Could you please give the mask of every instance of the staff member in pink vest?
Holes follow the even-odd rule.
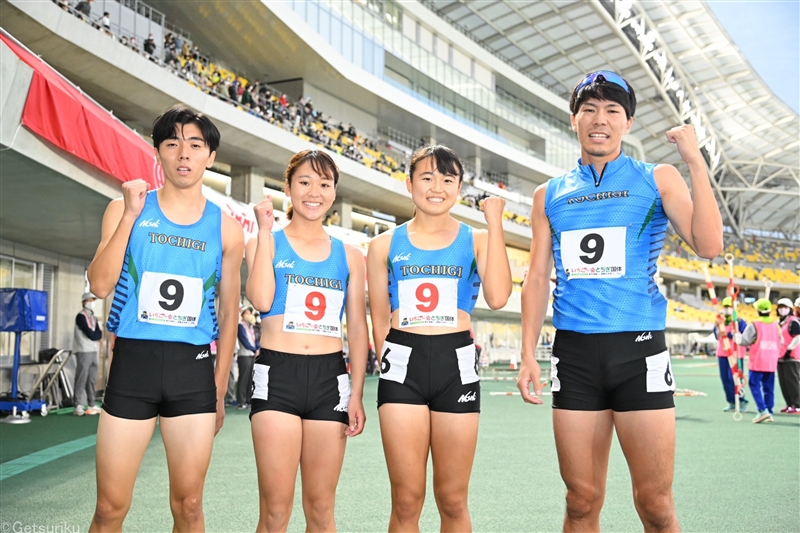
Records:
[[[730,412],[735,410],[735,385],[731,370],[725,343],[733,343],[733,333],[743,333],[748,324],[743,319],[739,318],[737,328],[734,328],[732,322],[733,316],[732,301],[731,297],[725,297],[722,301],[722,309],[721,313],[722,317],[717,323],[713,330],[713,334],[717,338],[718,342],[716,353],[719,365],[720,377],[722,381],[727,403],[724,412]],[[740,410],[746,412],[748,403],[744,396],[744,389],[740,393]],[[746,348],[739,347],[743,358],[746,354]]]
[[[793,316],[792,301],[788,298],[781,298],[777,303],[777,310],[781,329],[782,345],[784,351],[783,356],[778,363],[777,372],[781,390],[787,406],[781,409],[781,413],[792,414],[800,414],[800,319]]]
[[[780,328],[771,315],[772,304],[768,298],[761,298],[755,302],[755,307],[758,312],[759,316],[753,323],[748,325],[743,333],[734,335],[738,346],[750,346],[749,372],[749,386],[758,410],[757,416],[753,419],[753,423],[768,422],[773,422],[772,410],[774,406],[774,383],[778,360],[781,354],[781,347]]]

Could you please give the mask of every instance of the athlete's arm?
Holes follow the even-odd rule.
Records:
[[[489,197],[481,203],[489,231],[476,233],[478,240],[477,266],[483,289],[483,295],[488,305],[493,311],[505,306],[511,293],[512,287],[511,273],[505,243],[502,222],[503,208],[506,200],[498,197]]]
[[[387,261],[392,234],[387,232],[373,239],[369,246],[367,261],[367,273],[369,296],[370,317],[372,325],[373,339],[377,358],[380,365],[382,354],[382,347],[391,327],[391,306],[387,287],[389,282],[388,278]]]
[[[668,142],[676,144],[681,157],[688,165],[692,187],[691,195],[684,180],[676,168],[670,165],[658,165],[654,171],[654,177],[662,199],[662,204],[666,214],[676,231],[698,256],[708,259],[715,257],[722,251],[723,247],[721,215],[709,180],[704,161],[696,140],[693,127],[688,124],[667,131]]]
[[[257,235],[249,240],[247,244],[246,254],[248,273],[246,284],[246,294],[248,299],[258,311],[267,312],[271,309],[275,292],[275,276],[273,268],[274,246],[274,239],[272,233],[274,222],[273,207],[271,197],[267,196],[264,200],[254,207],[254,211],[259,228]]]
[[[126,251],[130,235],[136,220],[144,207],[148,184],[144,180],[136,179],[122,184],[123,198],[112,200],[109,204],[103,217],[101,233],[101,241],[87,273],[91,292],[101,299],[105,298],[114,290],[122,271]]]
[[[215,374],[217,397],[217,417],[215,435],[221,428],[224,421],[224,397],[226,393],[229,374],[235,348],[239,314],[238,312],[241,289],[240,271],[244,249],[244,238],[242,229],[238,222],[230,216],[223,213],[222,218],[222,238],[223,252],[219,286],[219,304],[216,310],[219,327],[219,337],[217,341],[217,352]]]
[[[542,387],[540,380],[541,373],[539,365],[535,358],[535,350],[546,314],[550,285],[550,275],[553,265],[552,245],[549,222],[544,212],[544,204],[547,184],[542,184],[534,191],[531,215],[532,237],[530,253],[530,266],[522,287],[522,338],[521,365],[517,385],[525,402],[537,404],[543,403],[540,398]],[[534,397],[530,392],[531,383],[534,389]]]
[[[366,271],[363,253],[351,245],[345,245],[350,276],[347,292],[346,314],[352,388],[350,402],[348,409],[349,419],[349,425],[345,431],[346,435],[353,437],[359,435],[363,431],[366,419],[363,403],[363,394],[368,354],[368,330],[366,320],[366,301],[365,297],[366,281]]]

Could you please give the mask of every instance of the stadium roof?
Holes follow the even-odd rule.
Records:
[[[642,141],[649,161],[682,164],[676,148],[665,140],[665,131],[685,121],[694,124],[726,222],[740,237],[746,228],[780,233],[788,239],[800,236],[800,117],[772,93],[744,57],[703,1],[573,0],[422,0],[422,3],[510,65],[566,99],[583,73],[606,68],[622,73],[636,89],[638,104],[632,133]]]

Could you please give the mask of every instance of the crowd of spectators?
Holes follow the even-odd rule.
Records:
[[[52,0],[57,4],[109,35],[118,39],[121,44],[159,64],[206,93],[228,102],[245,112],[291,132],[305,140],[402,181],[407,178],[406,169],[408,154],[391,149],[383,142],[370,137],[357,130],[353,124],[337,120],[316,109],[310,97],[301,97],[295,100],[265,82],[252,82],[214,63],[194,45],[179,35],[167,32],[161,50],[152,34],[140,44],[133,35],[114,35],[108,13],[97,19],[91,19],[91,0],[86,0],[75,3],[67,0]],[[481,200],[488,195],[483,191],[466,186],[459,203],[478,209]],[[523,206],[510,205],[504,214],[504,219],[518,224],[530,226],[530,222]],[[487,176],[476,176],[503,189],[505,184],[492,180]],[[465,181],[468,186],[475,176],[467,171]],[[412,150],[424,144],[424,139],[416,146],[407,147]]]
[[[730,253],[734,258],[734,276],[739,279],[758,281],[763,278],[780,283],[800,283],[800,247],[792,243],[751,235],[743,239],[731,233],[724,232],[724,251],[711,261],[701,260],[670,226],[667,232],[659,263],[665,266],[702,273],[704,268],[708,269],[711,275],[728,277],[729,271],[723,256]]]

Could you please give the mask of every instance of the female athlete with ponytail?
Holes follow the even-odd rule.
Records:
[[[368,251],[368,281],[374,342],[381,359],[381,376],[378,389],[379,418],[392,491],[392,509],[388,531],[417,531],[425,494],[427,458],[432,453],[434,494],[441,518],[441,531],[471,531],[471,522],[467,505],[469,480],[476,446],[480,406],[480,386],[474,342],[470,335],[471,312],[477,300],[482,279],[485,300],[492,309],[502,309],[511,293],[512,283],[502,227],[503,199],[491,196],[482,203],[488,230],[476,230],[454,219],[449,212],[459,197],[464,170],[455,152],[440,145],[420,148],[413,155],[406,185],[416,207],[414,219],[373,240]]]
[[[365,270],[363,253],[328,235],[323,227],[324,216],[334,202],[339,171],[331,157],[324,152],[307,150],[294,155],[285,172],[285,191],[293,203],[287,215],[291,222],[282,230],[272,233],[274,219],[272,202],[269,196],[254,208],[259,228],[258,235],[247,243],[246,254],[248,267],[247,298],[262,314],[261,349],[254,366],[251,420],[259,483],[260,513],[257,531],[285,531],[291,514],[298,466],[301,470],[304,512],[308,531],[335,531],[334,506],[336,488],[343,461],[347,436],[356,436],[363,431],[365,420],[362,398],[368,348],[365,296]],[[342,354],[342,312],[346,310],[352,378],[352,389]]]

